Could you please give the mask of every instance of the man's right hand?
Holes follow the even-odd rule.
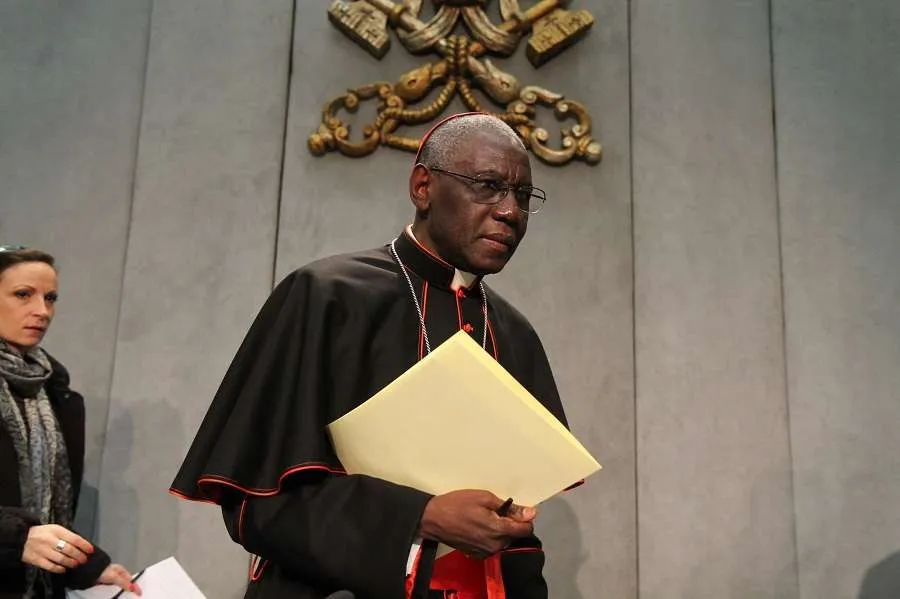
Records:
[[[488,556],[502,550],[515,539],[530,536],[533,532],[533,522],[537,514],[536,508],[512,505],[507,516],[500,516],[495,512],[503,505],[504,501],[488,491],[474,490],[460,490],[433,497],[426,506],[421,522],[421,537],[436,540],[470,555]]]

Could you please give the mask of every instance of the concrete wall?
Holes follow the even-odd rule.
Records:
[[[245,329],[271,289],[288,63],[290,3],[282,0],[252,3],[200,1],[189,3],[159,0],[154,3],[132,218],[122,295],[122,307],[101,491],[101,523],[99,540],[129,564],[149,564],[174,554],[210,597],[239,597],[246,575],[246,555],[226,534],[219,511],[204,505],[177,501],[166,492]]]
[[[597,22],[586,40],[537,71],[521,56],[496,63],[524,81],[553,89],[588,105],[605,152],[602,165],[551,168],[535,162],[535,180],[551,197],[513,262],[492,284],[531,318],[547,347],[574,431],[605,466],[587,485],[544,506],[538,528],[547,545],[551,597],[564,599],[701,597],[819,599],[894,597],[892,560],[900,549],[897,367],[900,362],[897,170],[900,79],[895,68],[900,13],[893,2],[713,0],[614,2],[582,0],[572,6],[591,9]],[[234,351],[274,281],[312,258],[388,242],[412,216],[404,184],[412,156],[384,149],[363,160],[310,156],[305,144],[325,100],[356,85],[395,77],[421,62],[396,43],[382,62],[371,58],[327,23],[325,2],[202,0],[13,2],[0,7],[0,242],[43,246],[61,257],[63,302],[46,346],[67,364],[89,403],[87,494],[78,521],[121,561],[135,567],[175,554],[210,597],[240,597],[247,558],[227,537],[216,509],[176,501],[165,492]]]
[[[633,4],[632,38],[636,362],[637,380],[636,404],[640,586],[644,597],[796,597],[796,576],[780,294],[779,251],[767,9],[766,2],[692,1]]]
[[[100,0],[60,4],[48,1],[17,0],[0,4],[0,236],[0,244],[30,245],[44,248],[58,257],[61,283],[61,300],[45,346],[69,368],[75,387],[85,395],[87,413],[85,485],[77,527],[92,534],[102,451],[106,430],[127,239],[129,227],[144,82],[150,12],[150,0]]]
[[[900,49],[900,4],[884,0],[857,3],[789,1],[774,2],[775,81],[786,330],[786,348],[801,598],[852,597],[883,599],[900,596],[900,449],[900,280],[900,117],[900,78],[896,67]]]

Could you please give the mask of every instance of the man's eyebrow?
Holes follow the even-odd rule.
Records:
[[[501,180],[506,181],[504,175],[500,172],[496,170],[491,168],[487,168],[476,173],[473,177],[485,176],[489,176],[494,177]]]

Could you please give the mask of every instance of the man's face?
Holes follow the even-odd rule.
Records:
[[[505,193],[496,204],[478,203],[492,197],[493,186],[530,186],[532,182],[529,160],[525,150],[507,140],[494,136],[474,134],[449,165],[441,165],[448,170],[477,180],[471,181],[436,170],[430,171],[427,190],[429,207],[427,219],[423,223],[430,239],[439,255],[460,270],[482,275],[499,272],[512,256],[527,230],[528,214],[520,209],[513,192]],[[493,193],[493,201],[499,196]]]

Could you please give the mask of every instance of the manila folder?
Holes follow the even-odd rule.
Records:
[[[349,474],[364,474],[437,495],[460,489],[485,489],[504,499],[511,496],[518,505],[537,505],[601,469],[598,463],[576,438],[538,401],[466,333],[461,330],[364,403],[327,426],[338,457]]]

